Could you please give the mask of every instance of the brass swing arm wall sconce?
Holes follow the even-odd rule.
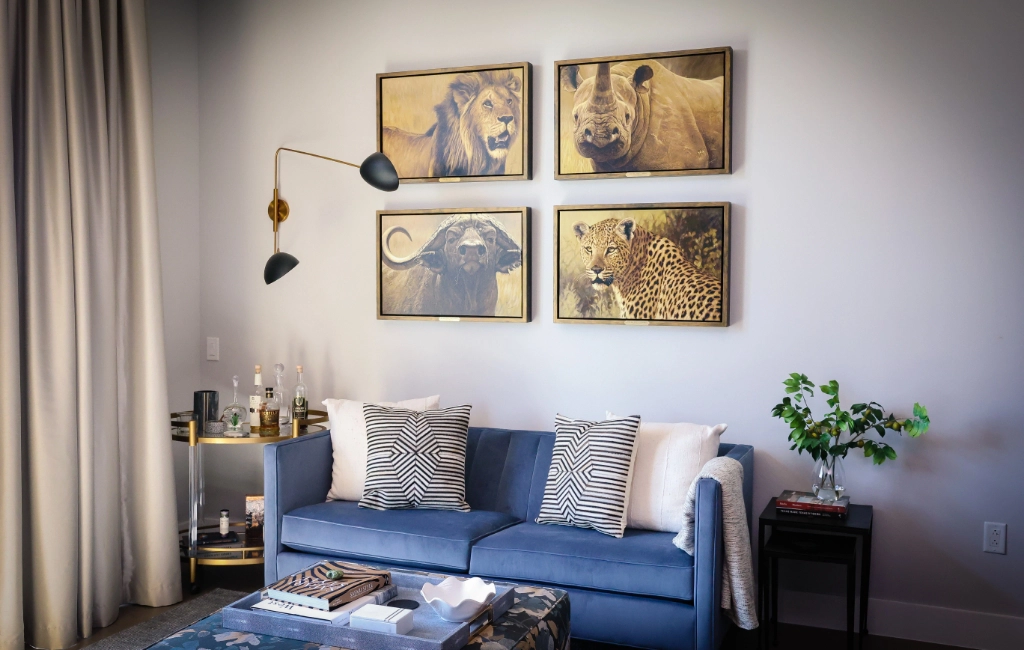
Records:
[[[398,188],[399,180],[395,167],[383,153],[377,152],[367,157],[361,165],[313,153],[280,146],[275,153],[275,164],[273,197],[268,207],[268,214],[273,222],[274,242],[274,252],[267,262],[264,271],[264,282],[269,285],[282,277],[300,263],[297,258],[287,253],[281,252],[279,248],[279,226],[289,217],[290,211],[288,203],[279,196],[279,161],[281,152],[286,151],[358,168],[364,181],[377,189],[384,191],[393,191]]]

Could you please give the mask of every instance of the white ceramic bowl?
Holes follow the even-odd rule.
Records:
[[[421,589],[421,593],[424,599],[438,614],[443,619],[450,622],[462,622],[473,620],[496,595],[496,589],[494,583],[488,583],[477,577],[464,580],[452,576],[437,584],[425,583]]]

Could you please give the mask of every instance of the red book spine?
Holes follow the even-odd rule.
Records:
[[[810,511],[825,512],[846,513],[847,507],[837,505],[813,504],[798,502],[777,500],[776,506],[782,508]]]

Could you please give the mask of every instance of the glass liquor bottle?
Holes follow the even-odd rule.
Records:
[[[224,410],[222,418],[226,425],[225,435],[229,437],[240,437],[244,434],[242,427],[248,417],[246,410],[238,403],[238,396],[239,378],[236,374],[233,378],[233,402]]]
[[[279,422],[279,426],[288,426],[291,422],[291,401],[287,396],[287,391],[284,386],[284,376],[285,368],[283,364],[279,363],[274,366],[275,374],[275,397],[280,405]]]
[[[263,409],[264,392],[262,382],[261,365],[255,365],[254,389],[249,398],[249,407],[250,429],[252,433],[258,433],[261,428],[260,413]]]
[[[308,412],[307,389],[303,381],[303,365],[296,366],[297,376],[297,383],[295,387],[295,396],[293,400],[292,417],[298,419],[308,419]]]
[[[275,396],[275,392],[273,388],[269,386],[265,388],[265,398],[260,411],[260,436],[275,436],[279,435],[280,429],[279,418],[280,408],[280,404]]]

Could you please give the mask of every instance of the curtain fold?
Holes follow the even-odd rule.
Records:
[[[6,93],[0,109],[0,439],[0,623],[0,650],[25,647],[64,648],[115,620],[122,601],[160,607],[181,600],[167,399],[153,154],[148,50],[143,0],[0,0],[2,79]]]

